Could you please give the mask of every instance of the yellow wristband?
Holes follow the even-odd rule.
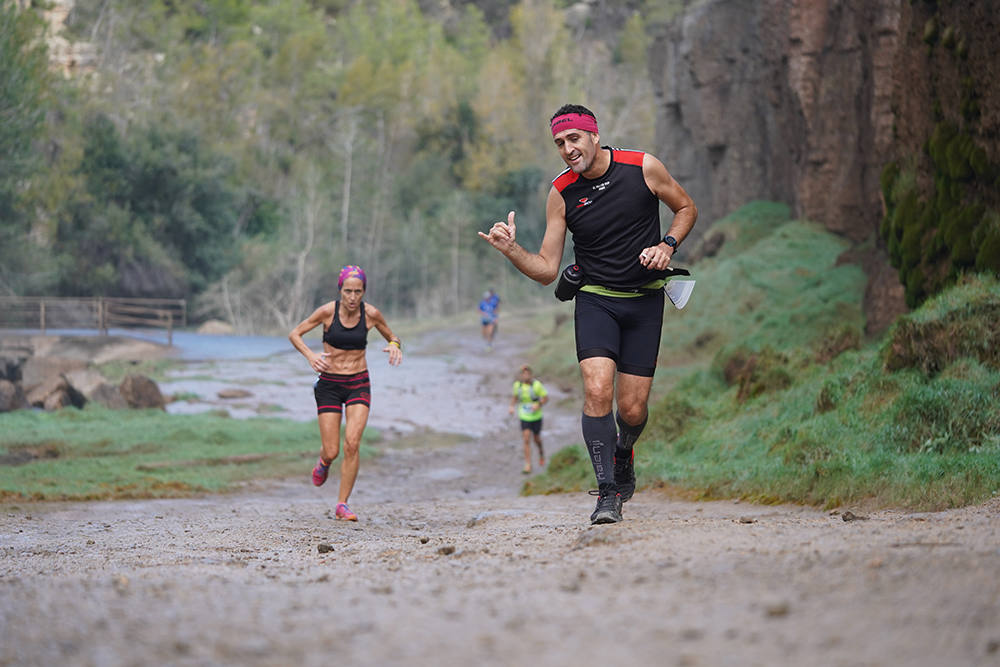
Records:
[[[401,349],[401,346],[400,341],[394,340],[389,341],[390,346],[391,345],[395,345],[397,348]]]

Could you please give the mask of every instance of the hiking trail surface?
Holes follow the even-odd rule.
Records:
[[[735,501],[687,502],[642,487],[625,506],[622,524],[589,526],[595,499],[584,493],[520,497],[522,456],[517,421],[507,413],[511,384],[530,342],[503,326],[489,354],[472,323],[421,335],[407,344],[403,366],[390,369],[373,338],[368,357],[373,379],[372,425],[382,433],[378,457],[364,459],[351,504],[359,523],[335,521],[338,463],[323,488],[310,484],[311,458],[295,479],[252,483],[231,494],[141,501],[25,503],[0,505],[0,665],[821,665],[1000,665],[1000,502],[936,513],[752,505]],[[314,420],[310,370],[302,357],[293,351],[259,359],[192,362],[161,385],[165,393],[192,392],[205,400],[171,404],[171,412],[226,408],[235,417],[255,415],[266,405],[279,416]],[[546,407],[544,435],[548,455],[579,440],[579,389],[546,383],[554,398]],[[235,384],[251,394],[235,401],[214,398],[218,390]],[[319,450],[319,436],[302,450]]]

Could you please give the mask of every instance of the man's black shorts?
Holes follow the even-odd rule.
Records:
[[[661,334],[665,296],[662,290],[632,298],[610,297],[582,291],[575,296],[575,331],[578,360],[596,357],[606,357],[615,361],[619,372],[639,376],[652,377],[655,370]]]

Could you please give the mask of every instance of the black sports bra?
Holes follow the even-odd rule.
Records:
[[[358,324],[348,329],[341,324],[339,316],[339,300],[335,304],[334,317],[330,327],[324,330],[323,341],[336,349],[347,350],[362,350],[366,349],[368,329],[366,325],[365,304],[361,301],[360,308],[361,312]]]

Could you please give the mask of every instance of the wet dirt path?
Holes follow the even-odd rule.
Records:
[[[399,443],[364,465],[351,505],[362,519],[357,524],[334,521],[335,486],[311,487],[306,469],[300,479],[253,485],[235,494],[178,500],[24,504],[0,507],[0,665],[324,665],[597,665],[1000,665],[1000,502],[942,513],[872,512],[864,519],[844,522],[842,514],[792,506],[765,507],[736,502],[689,503],[644,490],[626,505],[623,524],[590,527],[591,498],[584,493],[522,498],[516,426],[506,415],[507,392],[524,343],[502,336],[494,353],[484,354],[474,328],[424,336],[409,348],[405,375],[393,375],[376,352],[368,352],[377,390],[372,422]],[[253,374],[240,408],[255,413],[300,391],[304,361],[270,357],[265,366],[222,368],[227,383],[239,369]],[[549,446],[578,439],[575,413],[553,407],[546,415]],[[287,414],[302,409],[298,398],[288,400]],[[209,382],[202,367],[192,382]],[[430,427],[452,435],[435,439]],[[394,422],[392,409],[407,416]]]

